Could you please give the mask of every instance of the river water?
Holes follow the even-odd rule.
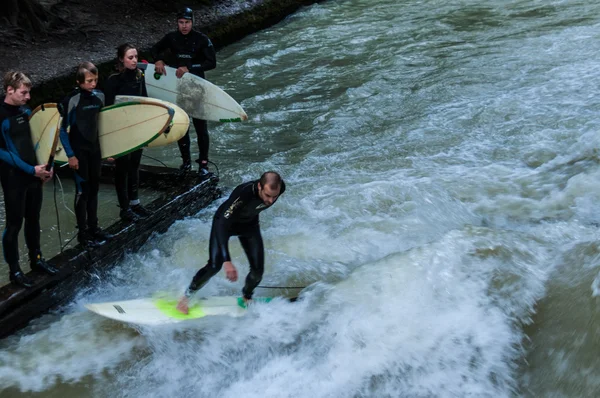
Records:
[[[211,125],[211,160],[218,164],[225,191],[270,169],[281,171],[289,187],[274,207],[261,215],[267,265],[263,286],[307,286],[297,304],[279,300],[255,307],[243,319],[217,318],[167,327],[134,329],[85,312],[84,303],[144,297],[163,290],[178,296],[206,258],[211,217],[222,198],[196,216],[177,223],[165,234],[154,238],[138,253],[129,255],[111,274],[59,310],[33,322],[26,330],[0,342],[0,390],[3,396],[80,397],[594,397],[600,392],[599,328],[600,260],[600,200],[598,62],[600,47],[600,5],[582,1],[444,1],[349,0],[324,2],[304,9],[274,27],[248,37],[218,52],[219,66],[207,76],[239,100],[251,118],[244,124]],[[236,295],[244,282],[228,283],[221,272],[203,289],[202,295]],[[230,250],[243,276],[248,264],[236,240]],[[171,147],[147,152],[175,164]],[[269,295],[275,292],[260,288],[256,294]]]

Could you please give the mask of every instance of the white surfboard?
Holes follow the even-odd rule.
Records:
[[[171,124],[175,110],[163,104],[134,101],[117,104],[102,108],[99,114],[98,126],[99,132],[99,140],[102,158],[118,158],[145,146],[160,136]],[[38,160],[42,160],[41,164],[45,163],[49,155],[59,114],[55,104],[44,104],[44,111],[41,105],[34,110],[30,119],[31,135]],[[55,163],[60,164],[68,163],[68,158],[59,140],[55,155]]]
[[[146,146],[150,147],[155,147],[168,145],[181,139],[188,132],[190,120],[186,112],[181,108],[175,104],[156,98],[122,95],[118,95],[115,99],[115,103],[129,102],[134,101],[156,103],[162,104],[172,108],[175,112],[170,128]]]
[[[204,79],[187,72],[180,78],[176,78],[176,68],[166,67],[166,75],[155,74],[155,64],[138,63],[138,66],[145,71],[145,79],[148,96],[164,100],[176,104],[186,111],[190,117],[206,120],[225,122],[238,122],[248,120],[247,115],[241,106],[228,94],[217,86]]]
[[[84,305],[87,309],[100,315],[117,321],[141,325],[158,325],[169,324],[211,316],[222,315],[236,317],[244,315],[247,309],[242,297],[226,296],[194,300],[190,306],[188,315],[181,313],[176,309],[177,301],[163,298],[151,298],[103,303],[89,304]],[[258,298],[253,301],[269,302],[271,298]]]

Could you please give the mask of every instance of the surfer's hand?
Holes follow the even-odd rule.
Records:
[[[232,282],[236,282],[238,277],[237,270],[231,261],[226,261],[225,263],[224,261],[224,266],[226,274],[227,279]]]
[[[181,298],[176,307],[176,309],[182,313],[187,315],[189,313],[189,309],[188,307],[189,301],[188,297],[185,297],[185,296]]]
[[[189,72],[188,68],[186,67],[179,67],[176,71],[176,76],[177,78],[181,78],[184,74]]]
[[[53,177],[53,168],[52,168],[48,171],[50,176],[42,181],[46,182],[52,179]]]
[[[68,161],[69,167],[75,170],[78,170],[79,166],[78,159],[74,156],[69,158],[68,157]]]
[[[45,181],[51,178],[52,177],[52,173],[50,171],[46,171],[46,165],[38,165],[34,167],[35,169],[35,176]]]
[[[165,65],[163,61],[157,61],[155,64],[155,72],[166,76],[166,74]]]

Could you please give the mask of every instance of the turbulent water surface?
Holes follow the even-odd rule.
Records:
[[[270,169],[281,171],[289,190],[261,218],[267,261],[264,286],[307,286],[297,304],[279,300],[255,307],[243,319],[216,318],[169,327],[133,329],[86,312],[84,303],[143,297],[164,290],[178,296],[206,259],[211,216],[222,199],[196,216],[174,224],[166,234],[154,238],[137,254],[128,256],[114,271],[54,313],[37,320],[22,332],[0,342],[0,390],[3,396],[92,397],[551,397],[598,396],[600,381],[598,297],[600,293],[600,233],[599,100],[600,6],[584,1],[451,1],[342,0],[324,2],[304,9],[275,26],[219,51],[219,66],[207,76],[241,102],[251,119],[245,124],[211,124],[211,160],[217,163],[225,191]],[[201,291],[204,295],[236,295],[244,282],[228,283],[221,272]],[[232,239],[231,251],[243,276],[249,268],[238,242]],[[146,152],[176,166],[176,147]]]

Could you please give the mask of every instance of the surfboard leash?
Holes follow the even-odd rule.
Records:
[[[213,165],[215,167],[216,171],[216,176],[219,177],[220,175],[219,169],[216,163],[215,163],[211,161],[207,161],[207,163],[209,163]]]
[[[59,246],[61,254],[63,252],[62,241],[60,222],[60,220],[57,202],[57,182],[58,176],[55,172],[54,174],[53,183],[53,188],[54,204],[56,216],[57,224],[57,229],[59,241]]]
[[[64,194],[64,191],[61,180],[57,173],[54,173],[53,183],[54,185],[54,200],[55,208],[57,223],[57,231],[59,239],[59,244],[60,252],[63,253],[64,249],[72,242],[76,235],[73,236],[66,244],[62,245],[62,239],[60,222],[60,218],[58,209],[57,198],[57,187],[56,182],[58,181],[62,195],[63,204],[67,211],[74,215],[76,214],[66,205]]]
[[[305,286],[264,286],[258,285],[257,288],[270,289],[303,289],[307,287]]]
[[[161,164],[163,167],[168,168],[168,166],[160,160],[151,156],[144,154],[142,154],[142,156],[148,158],[157,162]]]

